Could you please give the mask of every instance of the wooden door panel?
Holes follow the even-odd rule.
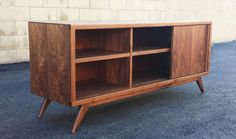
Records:
[[[207,65],[206,60],[207,62],[208,45],[207,41],[208,37],[208,26],[206,25],[196,25],[194,26],[184,26],[174,27],[173,34],[172,55],[172,68],[171,77],[173,78],[182,77],[188,75],[204,72],[208,69],[206,67]]]

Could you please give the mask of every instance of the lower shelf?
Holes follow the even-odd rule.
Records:
[[[136,72],[133,77],[133,87],[139,86],[152,83],[157,82],[158,82],[162,81],[167,80],[169,79],[167,74],[154,74],[151,72],[138,72],[138,73]]]
[[[76,92],[77,96],[77,100],[89,98],[97,96],[114,92],[122,90],[129,88],[127,87],[121,86],[106,82],[104,82],[96,80],[86,80],[84,81],[77,81],[76,86],[77,90]]]

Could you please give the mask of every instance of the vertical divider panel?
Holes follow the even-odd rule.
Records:
[[[129,79],[130,77],[129,83],[129,87],[132,88],[132,82],[133,74],[132,76],[133,72],[133,55],[132,57],[133,49],[133,28],[130,28],[130,63],[129,61],[130,65],[130,71],[129,72],[130,76]]]
[[[71,70],[71,98],[72,102],[75,101],[76,101],[76,65],[75,58],[76,60],[75,53],[76,53],[75,49],[76,45],[75,42],[76,44],[75,37],[75,28],[72,24],[71,26],[71,31],[70,29],[71,36],[70,34],[71,38],[70,54]]]
[[[171,58],[170,62],[171,60],[170,67],[170,78],[174,77],[173,76],[172,70],[173,71],[174,70],[173,67],[173,51],[174,37],[174,27],[176,26],[172,26],[171,35],[171,42],[170,53],[171,57],[170,60]]]

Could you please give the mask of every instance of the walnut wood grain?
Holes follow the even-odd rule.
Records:
[[[129,65],[129,88],[132,88],[132,84],[133,80],[132,81],[133,76],[133,72],[132,74],[133,68],[133,56],[132,58],[133,54],[133,28],[130,28],[130,38],[129,42],[130,46],[130,50]]]
[[[201,77],[199,78],[198,79],[196,82],[201,92],[204,93],[205,91],[203,85],[202,78]]]
[[[154,82],[162,81],[163,79],[167,79],[166,80],[170,78],[170,53],[162,53],[160,54],[154,54],[150,55],[138,56],[133,57],[133,86],[137,86],[146,84]]]
[[[42,24],[31,24],[30,22],[29,26],[30,56],[30,69],[31,73],[30,73],[32,93],[49,99],[55,101],[65,104],[69,105],[71,102],[70,78],[70,33],[69,26],[60,25]]]
[[[101,50],[96,51],[98,52],[94,52],[98,55],[94,56],[90,56],[81,58],[77,58],[75,61],[75,63],[81,63],[92,62],[97,61],[108,60],[122,58],[126,58],[130,56],[130,53],[121,53],[111,52],[106,50],[104,51],[103,49],[101,53]],[[101,54],[102,53],[104,54]]]
[[[159,82],[147,84],[140,86],[135,87],[128,89],[123,90],[112,93],[102,95],[94,97],[76,101],[72,103],[72,106],[76,106],[85,104],[89,104],[91,106],[95,106],[108,103],[111,102],[128,98],[135,96],[139,96],[140,95],[149,93],[152,91],[157,90],[168,87],[181,85],[187,83],[195,81],[201,77],[208,74],[208,72],[204,72],[198,74],[182,77],[179,78],[166,80]]]
[[[41,118],[46,110],[51,101],[52,100],[50,100],[46,98],[44,98],[39,112],[38,117],[39,118]]]
[[[111,83],[97,80],[91,79],[90,80],[86,80],[80,81],[77,82],[77,86],[76,86],[78,90],[77,91],[78,96],[77,100],[82,100],[82,99],[95,97],[101,95],[112,93],[122,90],[124,90],[128,88],[128,86],[124,86]]]
[[[208,46],[207,53],[206,64],[207,62],[206,70],[209,71],[210,71],[210,61],[211,55],[212,41],[211,42],[212,38],[212,26],[211,25],[207,25],[208,27],[207,45]]]
[[[88,110],[89,106],[87,105],[82,105],[80,108],[80,109],[77,115],[72,128],[72,133],[76,133],[76,131],[81,122],[86,114]]]
[[[76,48],[78,52],[77,53],[77,57],[83,57],[83,53],[81,52],[80,54],[80,50],[81,51],[92,48],[96,50],[97,49],[103,50],[105,52],[111,52],[111,54],[117,52],[117,53],[122,52],[126,53],[129,52],[130,48],[129,41],[130,34],[130,30],[128,29],[105,29],[101,30],[78,30],[76,33]]]
[[[130,66],[129,62],[129,58],[121,58],[123,59],[119,59],[100,61],[92,62],[77,64],[77,79],[76,77],[77,83],[77,98],[83,98],[89,96],[97,96],[98,94],[102,94],[112,92],[117,89],[122,88],[129,87],[129,83],[130,79],[129,70]],[[91,82],[93,81],[98,81],[96,82]]]
[[[213,23],[210,21],[200,21],[182,22],[174,22],[156,23],[151,23],[153,22],[147,23],[146,23],[126,22],[120,22],[120,23],[116,21],[114,22],[100,22],[102,21],[97,22],[91,21],[93,22],[85,21],[87,22],[75,21],[37,21],[31,21],[31,23],[41,23],[45,24],[62,25],[68,25],[73,26],[78,30],[96,29],[106,29],[123,28],[138,28],[155,27],[159,27],[176,26],[181,26],[198,25],[204,25]]]
[[[71,81],[70,79],[71,93],[71,99],[72,103],[74,101],[76,101],[76,61],[75,63],[76,55],[76,44],[75,37],[76,29],[75,31],[73,24],[70,28],[70,42],[71,40],[70,45],[71,43],[70,50],[70,69],[71,67],[70,75]]]
[[[140,48],[135,50],[132,55],[135,56],[148,55],[152,54],[156,54],[161,53],[170,52],[170,48],[158,48],[154,47],[156,48],[151,48],[153,49],[149,48],[144,49],[146,48]]]
[[[45,24],[37,24],[29,23],[29,38],[30,58],[30,77],[31,89],[33,93],[37,93],[37,95],[41,96],[48,97],[49,94],[48,93],[47,82],[48,84],[47,77],[47,47],[44,46],[47,46],[47,25]]]
[[[207,29],[207,25],[199,25],[197,26],[188,26],[174,27],[172,50],[172,68],[171,77],[173,78],[182,77],[188,75],[204,72],[206,71],[207,63],[206,64],[208,46],[207,43],[207,35],[208,37]]]

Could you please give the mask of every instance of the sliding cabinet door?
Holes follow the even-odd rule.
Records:
[[[176,78],[194,74],[204,72],[206,72],[208,69],[209,46],[209,39],[210,25],[195,25],[191,26],[180,26],[174,27],[173,32],[172,53],[172,65],[171,76],[172,78]]]

